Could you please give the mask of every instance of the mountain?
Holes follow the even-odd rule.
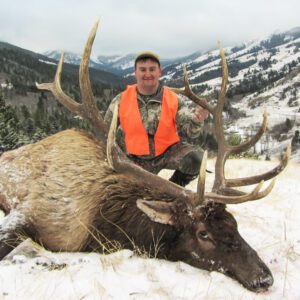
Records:
[[[300,27],[296,27],[288,31],[274,34],[264,39],[253,41],[248,41],[240,45],[225,48],[229,69],[230,81],[229,96],[244,94],[263,87],[286,75],[290,70],[295,68],[298,64],[299,53],[297,53],[299,47]],[[190,82],[197,92],[211,93],[217,83],[213,81],[220,77],[221,72],[219,50],[213,50],[203,54],[199,51],[187,56],[180,57],[173,59],[161,58],[163,70],[163,80],[174,85],[180,85],[182,82],[182,70],[183,64],[187,65]],[[97,69],[104,70],[108,70],[113,73],[125,77],[130,77],[133,73],[133,69],[135,54],[131,54],[106,56],[102,55],[96,55],[91,58],[91,66]],[[81,59],[81,55],[67,52],[65,55],[65,61],[71,64],[79,65]],[[43,53],[48,57],[58,61],[60,55],[60,51],[54,51]],[[261,81],[259,85],[245,84],[249,79],[252,81]],[[274,75],[272,71],[279,73]]]
[[[261,86],[252,87],[258,89],[271,83],[284,76],[299,65],[300,27],[298,27],[286,32],[272,35],[264,39],[256,41],[249,41],[237,46],[224,48],[228,64],[230,88],[229,94],[246,93],[252,92],[250,84],[247,91],[246,87],[242,90],[237,90],[244,79],[257,78],[261,81]],[[204,92],[211,93],[210,91],[217,83],[215,80],[221,76],[221,71],[219,50],[214,50],[195,57],[189,61],[185,61],[187,68],[190,82],[193,87]],[[171,65],[164,69],[164,80],[176,84],[177,81],[181,81],[183,64],[180,63]],[[273,72],[279,73],[274,76]]]
[[[226,96],[225,109],[228,114],[226,122],[228,129],[243,136],[252,135],[247,131],[253,132],[260,122],[264,108],[268,108],[269,120],[269,135],[278,141],[285,141],[300,135],[300,121],[298,120],[300,113],[300,26],[284,32],[277,32],[263,39],[245,42],[239,45],[224,48],[228,62],[229,78],[228,90]],[[194,92],[206,96],[213,102],[217,99],[221,83],[221,71],[219,50],[215,49],[206,53],[196,52],[189,55],[174,59],[162,58],[163,75],[162,79],[167,85],[177,87],[183,85],[182,75],[183,65],[187,66],[189,81]],[[15,88],[31,85],[42,78],[52,81],[57,61],[61,55],[59,51],[46,52],[47,56],[35,53],[4,43],[0,43],[0,81],[4,82],[3,74],[11,73],[6,76],[6,80],[10,80]],[[97,96],[102,98],[103,90],[115,90],[109,93],[105,100],[106,106],[114,95],[132,80],[135,54],[109,56],[95,55],[91,58],[91,79]],[[80,98],[78,90],[78,65],[81,59],[80,55],[72,53],[66,53],[64,67],[65,81],[73,82],[67,90],[74,90],[76,95]]]
[[[30,68],[34,70],[38,74],[43,77],[50,70],[56,70],[57,63],[60,58],[61,52],[56,51],[50,52],[46,55],[33,52],[4,42],[0,42],[0,48],[2,61],[6,61],[6,65],[13,64],[18,65],[19,68]],[[121,77],[114,74],[106,71],[98,67],[99,63],[95,62],[95,64],[91,59],[91,79],[106,84],[113,85],[111,86],[120,85],[124,85],[124,81]],[[78,76],[78,66],[81,60],[81,56],[70,53],[65,53],[65,56],[63,68],[63,72],[70,76]]]
[[[108,71],[117,75],[127,77],[132,75],[134,71],[134,61],[137,54],[129,53],[131,54],[119,55],[102,55],[91,57],[90,62],[90,66],[96,69]],[[172,59],[165,58],[161,58],[161,64],[163,68],[164,68],[170,65],[186,62],[200,55],[200,52],[197,52],[190,55]],[[65,62],[70,64],[79,65],[82,55],[70,52],[65,52]],[[59,60],[61,55],[62,51],[56,50],[47,51],[42,54],[46,56],[57,61]]]
[[[132,53],[124,56],[118,55],[90,57],[90,67],[100,70],[105,70],[117,75],[126,75],[126,69],[132,69],[133,71],[132,65],[135,57]],[[64,62],[74,65],[80,65],[82,55],[70,52],[64,52],[65,57],[64,58]],[[64,51],[55,50],[47,51],[42,54],[56,61],[60,60],[61,53]]]
[[[251,136],[261,124],[263,112],[267,108],[269,129],[263,143],[269,144],[269,154],[278,154],[286,144],[288,140],[292,141],[294,148],[300,146],[299,134],[300,128],[300,26],[288,31],[274,34],[264,39],[246,42],[234,47],[225,47],[225,51],[228,63],[229,81],[225,105],[230,116],[228,131],[238,133],[244,137]],[[219,50],[213,50],[190,60],[186,63],[190,85],[194,92],[208,97],[213,101],[217,99],[221,83],[221,71]],[[179,63],[164,68],[163,80],[170,86],[183,86],[182,74],[183,64]]]
[[[125,76],[129,73],[133,73],[133,67],[135,56],[135,54],[129,54],[125,55],[113,55],[107,56],[101,55],[97,57],[97,60],[104,66],[108,68],[111,68],[112,72],[114,72],[117,74]]]
[[[299,91],[298,77],[300,69],[300,26],[289,31],[281,33],[274,34],[264,39],[246,42],[237,46],[224,48],[228,64],[229,78],[229,83],[227,95],[231,102],[238,103],[248,102],[247,107],[253,108],[261,103],[265,104],[266,102],[261,100],[257,101],[258,98],[264,97],[271,98],[271,94],[279,100],[288,99],[288,103],[290,107],[299,107],[300,102],[298,89]],[[190,60],[185,63],[187,69],[189,81],[192,87],[194,92],[204,95],[210,95],[213,99],[217,95],[221,82],[221,71],[219,50],[213,50]],[[164,72],[163,80],[172,86],[182,86],[183,82],[182,78],[183,63],[177,63],[164,68]]]
[[[53,82],[57,66],[57,60],[48,57],[4,42],[0,42],[0,93],[4,95],[6,102],[15,106],[20,107],[25,104],[31,112],[35,112],[41,93],[35,86],[35,82]],[[123,78],[115,74],[95,68],[90,68],[90,77],[94,93],[104,111],[112,97],[119,91],[123,89],[126,83]],[[78,80],[79,66],[65,62],[63,66],[62,77],[62,86],[66,93],[78,100],[81,99]],[[56,102],[51,94],[48,93],[49,100],[46,105],[55,106]],[[105,98],[102,102],[99,100]]]

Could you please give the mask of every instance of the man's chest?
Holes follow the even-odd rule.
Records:
[[[139,103],[139,109],[143,124],[144,127],[146,131],[150,134],[154,134],[156,131],[159,121],[161,113],[161,103],[157,101],[150,101],[146,103]]]

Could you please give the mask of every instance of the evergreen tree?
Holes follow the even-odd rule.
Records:
[[[18,147],[19,143],[18,133],[19,129],[19,121],[16,112],[14,108],[10,106],[5,104],[5,101],[2,94],[0,94],[0,154],[4,152],[15,148]]]
[[[25,105],[22,105],[21,108],[21,116],[22,118],[21,127],[24,133],[28,138],[24,139],[26,140],[30,140],[30,139],[33,135],[35,131],[35,124],[33,119],[28,109]]]

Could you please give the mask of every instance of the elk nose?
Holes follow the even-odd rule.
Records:
[[[269,273],[265,273],[267,274],[262,275],[255,279],[252,283],[252,289],[257,292],[261,292],[267,290],[273,283],[273,276]]]

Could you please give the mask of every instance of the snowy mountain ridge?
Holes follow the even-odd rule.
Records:
[[[280,142],[292,139],[300,128],[299,114],[300,110],[300,94],[299,90],[300,68],[300,26],[285,32],[278,32],[265,38],[253,41],[246,41],[239,45],[224,48],[228,64],[229,78],[225,110],[229,112],[228,129],[245,136],[248,131],[252,132],[260,125],[264,111],[267,110],[269,122],[269,130],[273,138]],[[212,103],[217,99],[220,88],[222,75],[219,50],[215,49],[203,54],[196,52],[188,56],[175,59],[161,59],[163,70],[162,80],[169,86],[179,87],[183,86],[183,64],[187,66],[189,82],[194,92],[207,97]],[[133,70],[134,54],[114,55],[110,56],[96,55],[91,56],[91,67],[121,75],[120,80],[124,80],[124,86],[133,82]],[[79,54],[65,53],[65,62],[78,65],[81,59]],[[60,57],[60,51],[46,52],[51,64]],[[107,78],[108,83],[111,78]],[[277,144],[279,148],[283,147]]]

